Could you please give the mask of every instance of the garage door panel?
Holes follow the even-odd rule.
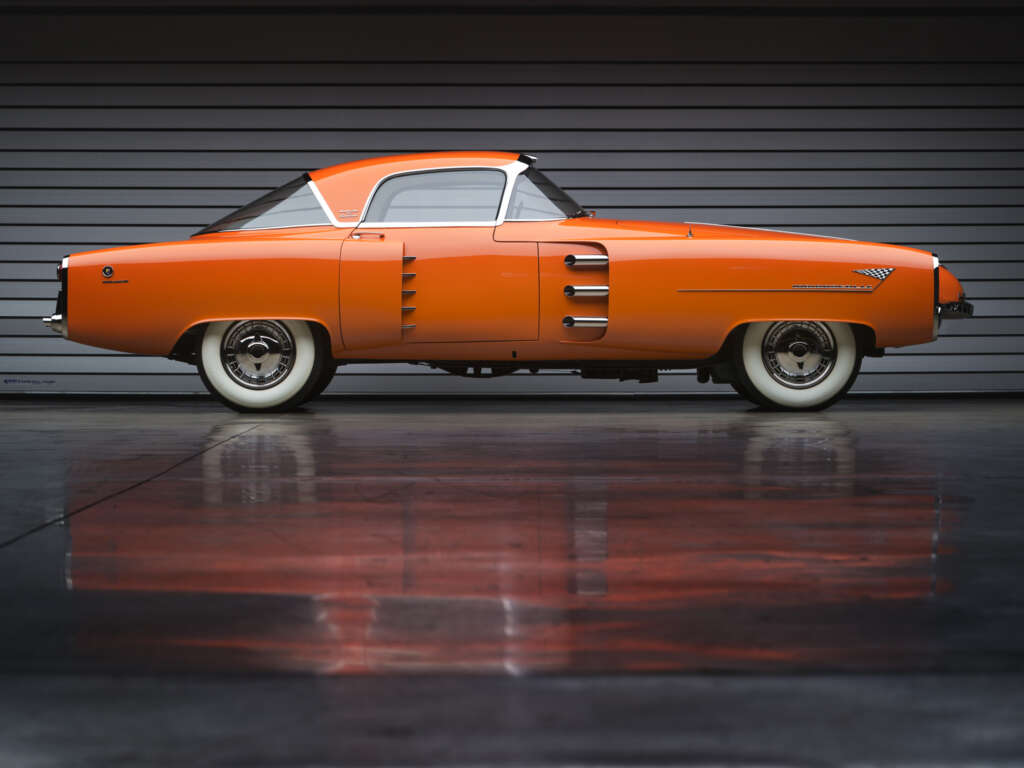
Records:
[[[195,370],[169,361],[106,353],[67,342],[44,328],[38,318],[53,311],[54,265],[65,253],[186,237],[216,218],[307,170],[371,156],[412,151],[509,148],[540,156],[541,167],[585,205],[607,216],[656,221],[692,220],[777,228],[908,245],[935,252],[962,279],[978,313],[974,320],[944,323],[939,341],[868,361],[854,392],[992,392],[1024,389],[1024,70],[1015,29],[995,15],[974,18],[936,15],[923,26],[896,29],[852,8],[841,16],[793,13],[763,17],[708,11],[699,17],[672,15],[584,14],[593,36],[581,39],[576,16],[518,14],[511,19],[531,34],[498,39],[467,38],[439,59],[430,29],[467,30],[465,14],[390,14],[389,31],[404,44],[382,55],[378,41],[357,34],[339,49],[336,35],[289,14],[218,16],[193,8],[131,16],[115,9],[96,17],[28,11],[5,17],[9,41],[0,75],[0,334],[0,392],[202,392]],[[343,393],[486,393],[721,392],[728,388],[699,385],[691,372],[666,375],[656,386],[581,380],[561,371],[477,383],[394,365],[386,370],[344,368],[328,391]],[[125,25],[161,34],[112,35]],[[373,24],[381,19],[371,13],[352,17]]]

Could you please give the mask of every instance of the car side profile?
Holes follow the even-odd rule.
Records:
[[[697,369],[699,381],[728,382],[743,397],[766,408],[799,410],[827,408],[853,384],[864,356],[936,339],[940,322],[973,314],[959,281],[929,251],[804,234],[697,223],[662,223],[594,218],[540,172],[531,156],[500,152],[448,152],[371,158],[307,173],[206,227],[186,241],[131,246],[71,254],[58,267],[61,288],[55,313],[42,321],[72,341],[132,353],[163,356],[196,365],[209,392],[239,411],[287,411],[319,395],[344,363],[426,363],[458,376],[491,377],[522,370],[573,369],[584,377],[654,382],[663,369]]]

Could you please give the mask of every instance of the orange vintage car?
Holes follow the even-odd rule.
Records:
[[[340,364],[376,362],[425,363],[459,376],[497,376],[523,369],[575,369],[584,377],[654,382],[660,370],[696,368],[700,381],[728,382],[744,397],[765,407],[796,410],[825,408],[850,389],[864,356],[935,339],[941,319],[973,314],[960,283],[933,254],[912,248],[793,233],[697,223],[661,223],[594,218],[535,168],[535,157],[502,152],[445,152],[364,159],[308,173],[211,224],[186,241],[132,246],[73,254],[62,260],[56,313],[43,321],[70,340],[127,352],[162,356],[196,365],[210,393],[240,411],[280,411],[296,407],[323,392]]]

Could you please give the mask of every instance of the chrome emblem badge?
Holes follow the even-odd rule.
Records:
[[[880,282],[885,280],[894,270],[894,268],[882,267],[870,268],[853,270],[854,273],[864,275],[879,280]]]
[[[109,278],[113,276],[114,270],[112,266],[107,265],[103,267],[101,271],[104,278]]]

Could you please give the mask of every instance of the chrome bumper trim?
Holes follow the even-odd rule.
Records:
[[[66,338],[67,334],[66,324],[62,314],[55,314],[41,318],[42,322],[51,330],[61,335]]]
[[[960,319],[973,317],[974,311],[974,306],[969,302],[963,301],[940,304],[938,308],[940,319]]]

